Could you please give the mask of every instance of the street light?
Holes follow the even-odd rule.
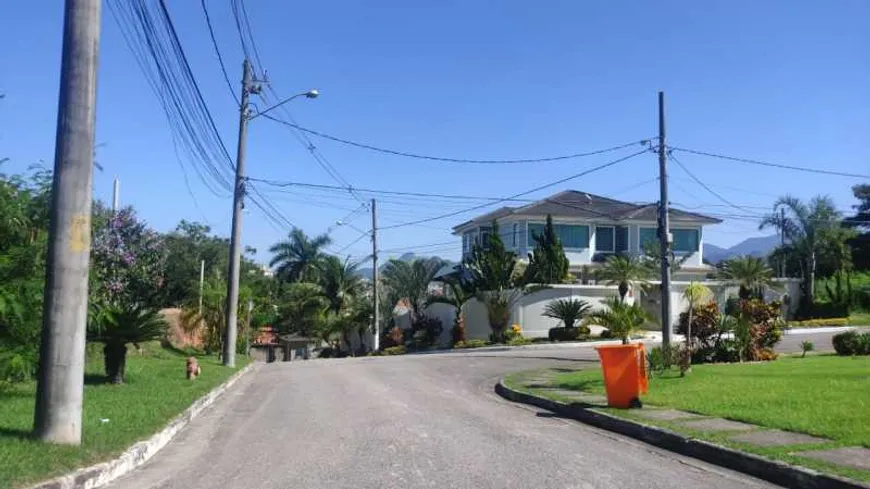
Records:
[[[364,231],[358,228],[350,223],[342,221],[343,220],[336,220],[335,223],[338,226],[347,226],[355,230],[361,234],[367,235],[370,234],[370,231]]]
[[[262,111],[259,111],[248,118],[248,120],[252,120],[259,116],[263,115],[297,98],[302,97],[313,99],[317,98],[319,95],[319,91],[316,89],[311,89],[309,91],[297,94],[290,97]]]

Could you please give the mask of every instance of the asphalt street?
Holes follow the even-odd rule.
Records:
[[[110,484],[112,489],[194,489],[435,488],[724,488],[773,487],[768,483],[556,416],[542,410],[505,401],[493,393],[493,384],[507,372],[549,366],[597,366],[594,350],[587,346],[453,353],[264,364],[245,377],[144,466]],[[803,338],[830,345],[830,334],[788,337],[782,346],[794,350]]]

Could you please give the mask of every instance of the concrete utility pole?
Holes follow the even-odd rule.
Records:
[[[246,58],[243,63],[242,92],[241,97],[234,194],[231,241],[230,245],[227,295],[225,316],[227,320],[225,338],[223,349],[223,365],[229,367],[235,367],[235,348],[237,332],[238,297],[241,254],[241,232],[243,203],[245,191],[244,172],[244,163],[248,117],[249,94],[258,92],[254,85],[251,64]]]
[[[781,227],[780,225],[781,242],[781,246],[784,247],[786,243],[785,231],[785,227],[781,224],[785,222],[785,209],[781,207],[780,211]],[[780,265],[780,278],[786,278],[786,267],[787,263],[785,254],[781,252]]]
[[[66,0],[65,7],[62,58],[55,155],[43,314],[43,323],[34,422],[34,437],[46,442],[77,445],[81,443],[83,386],[88,296],[88,284],[91,219],[97,72],[101,6],[101,0]]]
[[[201,260],[200,274],[199,285],[199,310],[198,308],[200,318],[202,317],[203,301],[204,278],[205,268],[205,260]]]
[[[658,92],[659,124],[659,140],[658,153],[659,157],[660,203],[659,208],[658,231],[661,254],[661,304],[662,326],[662,344],[666,346],[670,344],[671,334],[670,271],[670,244],[671,238],[669,228],[668,205],[668,192],[666,142],[664,103],[664,92]]]
[[[379,351],[379,309],[378,286],[379,275],[378,266],[377,231],[377,221],[376,200],[372,199],[371,203],[372,221],[372,246],[373,252],[372,256],[373,264],[372,286],[373,294],[373,351]]]
[[[119,179],[115,176],[113,183],[113,195],[112,206],[113,214],[119,212]]]

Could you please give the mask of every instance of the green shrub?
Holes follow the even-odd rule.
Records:
[[[507,344],[511,346],[518,346],[527,345],[532,343],[531,339],[525,338],[521,336],[510,339]]]
[[[860,355],[870,355],[870,332],[866,332],[860,335]]]
[[[403,355],[407,353],[407,348],[402,345],[397,346],[389,347],[383,350],[383,354],[388,356]]]
[[[843,356],[860,355],[866,342],[858,332],[851,330],[835,335],[832,339],[832,344],[837,354]]]
[[[802,358],[805,357],[806,353],[814,350],[814,344],[812,341],[806,340],[801,342],[802,355],[801,356]]]
[[[602,330],[599,336],[602,339],[610,339],[614,338],[614,337],[612,333],[609,329],[605,329],[603,330]]]
[[[713,362],[726,363],[734,363],[740,361],[740,341],[733,338],[727,338],[720,341],[714,348],[712,352],[711,359]]]
[[[821,301],[817,301],[810,305],[805,302],[801,304],[796,314],[796,318],[800,320],[819,319],[841,318],[849,316],[849,309],[841,304],[836,304],[829,302]]]
[[[318,357],[321,358],[331,358],[335,356],[335,349],[331,347],[326,347],[322,349],[321,349]]]
[[[691,336],[695,341],[692,343],[700,348],[712,348],[718,336],[720,312],[716,303],[712,301],[706,304],[701,304],[694,307],[692,313]],[[688,320],[688,312],[682,312],[679,317],[679,321],[677,333],[683,335],[687,334]]]
[[[575,327],[571,328],[559,327],[551,328],[548,332],[548,339],[551,341],[584,341],[588,339],[590,335],[590,329],[586,326],[582,326],[580,327]]]
[[[799,321],[793,321],[788,323],[790,327],[794,328],[813,327],[843,326],[850,324],[849,323],[849,318],[844,317],[842,318],[814,319]]]
[[[654,374],[659,375],[671,368],[676,363],[679,347],[675,345],[664,346],[652,348],[647,355],[648,376],[652,376]]]
[[[483,347],[489,345],[489,343],[483,340],[477,339],[473,339],[471,340],[467,340],[456,343],[454,346],[455,349],[466,349]]]

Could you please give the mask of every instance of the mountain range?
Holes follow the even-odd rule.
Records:
[[[736,256],[747,255],[759,257],[764,257],[780,244],[780,238],[777,234],[772,236],[749,238],[728,248],[720,247],[706,242],[703,246],[703,258],[713,264]]]

